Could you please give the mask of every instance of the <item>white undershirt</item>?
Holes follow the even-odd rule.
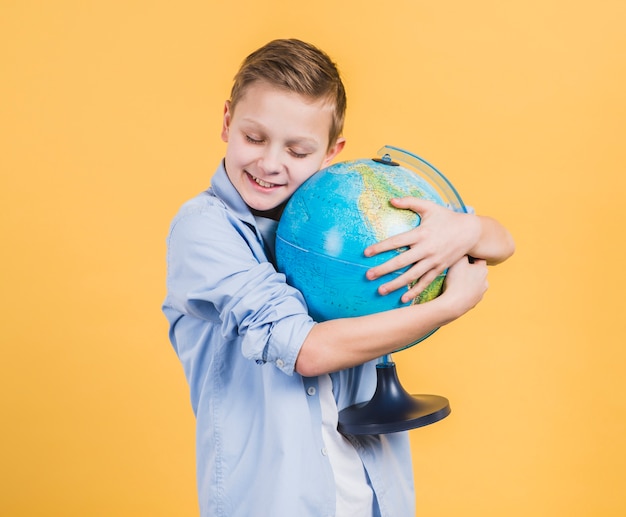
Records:
[[[319,390],[322,418],[322,436],[334,474],[336,489],[336,517],[373,516],[373,492],[367,481],[366,473],[361,460],[353,445],[337,430],[338,420],[338,411],[332,390],[332,381],[329,375],[323,375],[319,378]]]

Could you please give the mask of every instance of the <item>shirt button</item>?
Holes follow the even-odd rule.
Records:
[[[281,359],[277,359],[276,362],[276,366],[279,368],[283,368],[284,366],[284,361]]]
[[[325,447],[321,449],[321,452],[323,456],[327,456],[328,454],[327,448]]]
[[[312,386],[311,386],[307,388],[307,394],[310,396],[312,396],[316,394],[316,388]]]

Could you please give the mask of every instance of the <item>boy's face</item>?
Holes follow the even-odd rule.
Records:
[[[263,82],[251,84],[233,111],[228,101],[225,106],[222,134],[222,139],[228,143],[225,156],[226,171],[231,181],[249,207],[262,212],[276,208],[289,198],[301,184],[316,172],[330,163],[343,147],[345,140],[341,138],[329,148],[328,136],[332,118],[332,107],[321,100],[312,101],[295,93],[283,91]]]

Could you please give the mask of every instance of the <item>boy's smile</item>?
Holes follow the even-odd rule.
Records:
[[[256,183],[262,187],[267,188],[273,187],[274,185],[270,183],[265,182],[262,180],[258,178],[253,178],[255,177],[250,176]]]
[[[312,100],[306,97],[274,87],[264,82],[257,82],[249,85],[244,95],[233,109],[228,101],[225,106],[222,133],[222,139],[228,143],[225,158],[226,171],[231,181],[249,207],[256,211],[267,212],[279,206],[290,197],[301,184],[321,168],[326,167],[343,147],[345,139],[341,138],[330,147],[328,141],[333,107],[323,100]]]

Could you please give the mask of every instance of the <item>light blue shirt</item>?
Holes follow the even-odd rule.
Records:
[[[211,188],[184,204],[172,222],[167,242],[167,296],[162,307],[170,325],[169,338],[183,366],[190,389],[192,407],[196,417],[197,474],[200,509],[202,517],[322,517],[335,515],[335,490],[333,474],[322,437],[322,423],[318,378],[304,378],[293,370],[299,350],[315,322],[310,318],[302,295],[286,283],[284,275],[277,272],[270,258],[273,252],[248,208],[228,178],[222,163],[212,178]],[[347,436],[359,454],[375,495],[373,515],[385,517],[414,517],[413,477],[408,436],[405,432],[374,436]],[[338,410],[371,399],[377,381],[373,362],[331,375]]]

